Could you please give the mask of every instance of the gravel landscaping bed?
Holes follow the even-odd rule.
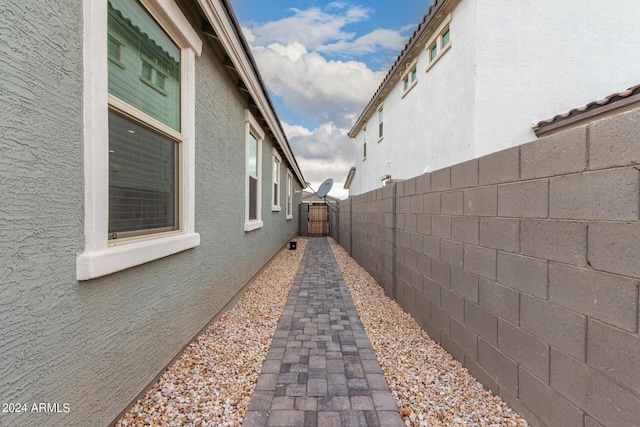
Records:
[[[184,353],[172,366],[167,369],[158,381],[117,423],[116,427],[138,426],[240,426],[244,417],[295,277],[306,246],[306,239],[297,238],[297,251],[283,249],[252,282],[240,300],[185,349]]]
[[[241,426],[305,249],[307,240],[299,237],[296,252],[284,248],[250,285],[241,299],[186,348],[181,357],[165,371],[156,384],[116,423],[117,427],[140,426]],[[395,301],[388,298],[374,279],[333,240],[328,239],[333,252],[398,407],[407,426],[500,426],[527,427],[527,422],[505,404],[500,397],[492,395],[458,362],[424,332],[410,315],[406,314]]]
[[[457,361],[426,334],[409,314],[405,313],[397,303],[385,296],[383,290],[372,277],[333,240],[328,239],[335,257],[393,395],[407,426],[528,426],[527,422],[511,409],[498,396],[494,396],[487,390]]]

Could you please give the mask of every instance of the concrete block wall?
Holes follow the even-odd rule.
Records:
[[[394,286],[395,274],[394,245],[395,238],[394,233],[394,193],[395,189],[392,185],[350,199],[351,203],[351,232],[340,233],[346,236],[350,236],[350,242],[351,256],[371,274],[384,289],[386,294],[390,297],[395,298]]]
[[[333,238],[340,243],[351,256],[351,199],[347,199],[340,201],[338,209],[338,235]]]
[[[395,211],[389,215],[394,189],[382,189],[351,198],[353,257],[362,264],[420,325],[489,389],[500,396],[534,426],[638,426],[640,421],[640,336],[639,331],[640,229],[640,108],[522,145],[395,184]],[[392,278],[387,274],[390,256],[396,268]],[[396,235],[392,243],[384,238]]]

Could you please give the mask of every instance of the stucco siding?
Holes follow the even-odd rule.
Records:
[[[640,64],[636,59],[640,53],[640,47],[637,41],[640,36],[638,4],[633,0],[614,0],[606,3],[596,0],[588,0],[577,3],[548,0],[532,1],[478,0],[477,85],[476,145],[474,158],[511,147],[518,141],[536,139],[532,129],[533,124],[587,103],[620,91],[637,84],[640,73]]]
[[[265,139],[262,152],[262,228],[248,233],[244,232],[245,138],[244,109],[249,105],[207,39],[201,56],[196,61],[196,231],[202,236],[199,247],[126,270],[84,282],[76,282],[76,255],[83,252],[84,184],[83,170],[82,63],[82,2],[34,1],[9,1],[0,17],[0,63],[4,72],[0,84],[0,152],[0,184],[3,198],[0,219],[0,402],[48,403],[70,403],[69,413],[19,414],[0,413],[0,425],[44,426],[108,425],[181,349],[208,323],[296,231],[299,194],[294,196],[294,219],[285,221],[285,211],[271,213],[271,148],[275,142]],[[201,19],[183,8],[193,23]],[[281,183],[286,181],[286,167],[281,168]]]

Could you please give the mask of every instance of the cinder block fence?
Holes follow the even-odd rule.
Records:
[[[640,108],[522,145],[394,184],[341,202],[339,216],[339,242],[419,324],[491,391],[500,396],[534,426],[640,426],[640,346],[639,323],[640,243]]]

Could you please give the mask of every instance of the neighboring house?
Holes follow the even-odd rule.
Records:
[[[305,183],[228,0],[115,0],[42,3],[35,0],[9,0],[0,16],[0,63],[3,71],[0,86],[0,180],[3,197],[0,222],[0,402],[59,404],[60,413],[0,413],[0,425],[42,426],[109,425],[164,368],[296,233],[301,190]]]
[[[351,196],[378,188],[388,179],[405,179],[505,149],[536,138],[532,126],[544,118],[635,84],[640,73],[640,44],[639,7],[635,0],[528,1],[496,0],[436,0],[349,133],[356,143],[355,173],[350,172],[348,181]]]

